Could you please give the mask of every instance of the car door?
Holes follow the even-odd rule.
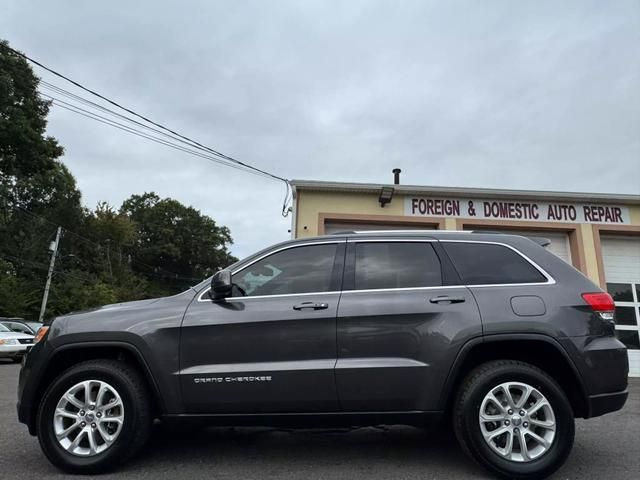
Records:
[[[450,263],[435,241],[414,239],[380,240],[362,238],[348,240],[344,285],[338,312],[338,361],[336,367],[336,381],[341,408],[345,411],[390,411],[435,410],[450,367],[462,344],[471,337],[481,335],[481,322],[477,306],[471,293],[451,273]]]
[[[290,245],[263,255],[233,272],[233,297],[213,302],[205,291],[189,307],[183,319],[180,354],[180,378],[186,412],[213,413],[236,413],[336,411],[338,407],[334,373],[336,358],[336,319],[344,261],[345,239]]]

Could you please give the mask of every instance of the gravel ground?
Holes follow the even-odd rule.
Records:
[[[286,432],[260,428],[211,428],[195,431],[178,431],[156,426],[150,442],[144,451],[114,474],[102,475],[101,479],[192,479],[206,478],[243,480],[272,478],[285,479],[369,480],[378,479],[464,479],[493,478],[461,453],[452,434],[404,427],[358,429],[350,432]],[[568,462],[554,475],[553,479],[640,479],[640,379],[631,379],[630,398],[622,411],[594,419],[577,421],[576,442]],[[37,439],[29,435],[25,426],[17,422],[15,406],[19,366],[0,360],[0,479],[50,479],[66,477],[49,464],[41,453]]]

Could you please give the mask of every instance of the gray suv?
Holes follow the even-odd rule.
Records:
[[[115,467],[139,450],[148,437],[152,420],[173,421],[206,420],[215,425],[317,426],[399,424],[422,426],[436,422],[451,422],[464,451],[501,478],[541,478],[556,470],[569,455],[574,439],[574,417],[590,418],[621,409],[627,398],[628,359],[624,345],[614,337],[614,301],[587,278],[532,239],[513,235],[461,232],[385,232],[352,232],[285,242],[262,251],[217,273],[213,278],[175,296],[106,306],[95,310],[61,316],[40,330],[20,372],[18,414],[52,463],[69,472],[94,473]]]

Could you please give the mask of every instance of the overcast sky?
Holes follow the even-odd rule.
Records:
[[[640,1],[385,1],[125,1],[102,2],[2,0],[0,35],[13,47],[120,102],[210,146],[286,178],[389,183],[393,166],[403,168],[402,183],[429,185],[623,193],[640,194]],[[118,207],[128,195],[151,190],[195,207],[230,228],[235,242],[231,252],[240,256],[287,237],[291,221],[280,216],[284,185],[245,174],[164,147],[54,107],[49,117],[49,130],[66,149],[64,160],[76,177],[87,207],[104,200]],[[68,89],[72,87],[36,68],[41,78]]]

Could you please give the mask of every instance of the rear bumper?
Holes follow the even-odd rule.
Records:
[[[628,397],[628,391],[624,389],[624,391],[594,395],[588,397],[588,418],[595,417],[619,410],[623,407]]]

